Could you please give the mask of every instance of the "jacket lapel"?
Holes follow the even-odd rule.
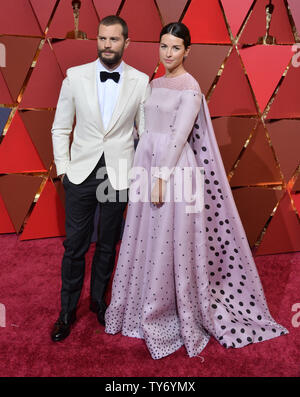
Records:
[[[99,125],[99,129],[103,132],[104,132],[104,128],[103,123],[101,112],[99,104],[98,94],[97,81],[97,60],[91,63],[91,70],[89,69],[85,75],[87,92],[87,100],[91,109],[91,114],[95,115],[97,125]]]
[[[108,134],[112,129],[116,123],[123,112],[126,105],[129,101],[132,95],[137,82],[137,80],[135,77],[129,76],[129,69],[128,65],[124,62],[124,67],[122,79],[118,97],[115,108],[112,115],[111,119],[106,130],[105,131],[104,135]]]

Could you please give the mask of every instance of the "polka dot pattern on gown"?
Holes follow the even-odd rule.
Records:
[[[151,167],[160,167],[168,154],[169,163],[173,158],[178,169],[204,167],[204,207],[201,213],[186,213],[186,203],[174,200],[178,192],[179,174],[173,173],[168,182],[172,200],[157,208],[149,202],[129,202],[124,232],[112,289],[112,299],[106,313],[106,332],[113,334],[120,332],[126,336],[143,338],[153,359],[158,359],[169,355],[184,345],[190,357],[199,355],[213,335],[225,348],[237,348],[274,338],[288,332],[285,328],[276,323],[269,312],[259,277],[230,189],[214,134],[206,101],[196,81],[189,73],[173,78],[162,77],[152,81],[152,93],[145,105],[146,130],[142,135],[135,154],[134,166],[144,167],[151,176]],[[195,105],[196,101],[200,104],[193,125],[189,126],[191,118],[186,116]],[[189,137],[188,142],[182,138],[182,133]],[[151,189],[149,185],[147,193],[150,198]]]

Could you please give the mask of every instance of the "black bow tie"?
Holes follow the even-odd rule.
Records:
[[[105,82],[107,79],[111,79],[118,83],[120,78],[120,73],[116,72],[114,72],[110,73],[105,71],[101,71],[100,74],[100,78],[101,82]]]

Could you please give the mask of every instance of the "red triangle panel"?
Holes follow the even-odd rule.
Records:
[[[165,68],[163,64],[161,63],[159,63],[157,70],[155,74],[154,78],[158,78],[164,76],[165,74]]]
[[[272,3],[274,6],[270,27],[270,35],[276,38],[276,44],[290,44],[295,42],[288,16],[288,13],[285,4],[285,0],[273,0]],[[266,32],[266,12],[265,8],[268,3],[268,0],[257,0],[252,13],[239,41],[240,43],[255,44],[257,43],[259,38],[264,36]]]
[[[53,49],[60,68],[65,76],[66,74],[66,70],[71,67],[87,63],[93,61],[97,58],[97,42],[93,40],[78,40],[66,39],[52,44]]]
[[[296,120],[280,120],[272,123],[268,123],[267,127],[271,140],[273,146],[283,174],[286,183],[288,182],[294,173],[299,164],[300,132],[300,121]]]
[[[158,11],[153,0],[148,0],[139,1],[133,0],[127,0],[124,5],[121,11],[120,16],[125,19],[128,25],[129,31],[129,37],[134,41],[152,41],[159,42],[159,36],[162,26]]]
[[[95,7],[97,13],[100,20],[106,16],[111,15],[115,15],[117,12],[120,6],[122,1],[120,0],[111,0],[107,1],[99,0],[93,0],[93,3]]]
[[[15,230],[12,222],[10,218],[4,203],[2,198],[0,194],[0,233],[15,233]]]
[[[32,73],[20,104],[20,108],[45,108],[56,107],[62,82],[63,78],[63,75],[60,69],[54,54],[47,41],[40,52],[37,63]]]
[[[251,118],[229,117],[221,117],[215,119],[212,121],[214,129],[215,134],[222,158],[225,170],[227,174],[230,172],[235,162],[237,161],[245,143],[256,124],[256,120]]]
[[[34,14],[30,4],[29,0],[10,0],[8,1],[1,1],[0,24],[0,34],[19,35],[24,35],[41,36],[42,32],[41,31],[37,20]]]
[[[156,0],[156,2],[159,8],[161,16],[162,16],[163,24],[165,25],[172,22],[178,21],[181,16],[184,9],[187,3],[187,0],[172,0],[172,5],[170,8],[170,1],[168,0]]]
[[[288,64],[292,57],[292,50],[290,46],[271,46],[260,45],[248,48],[239,50],[244,64],[261,111],[264,110],[284,72],[288,65]]]
[[[158,43],[149,43],[131,42],[127,49],[125,50],[124,55],[124,61],[135,68],[147,74],[151,78],[154,72],[158,62],[158,55],[159,47]]]
[[[214,90],[209,103],[210,112],[212,116],[221,116],[244,115],[252,115],[257,113],[256,108],[248,82],[245,75],[238,55],[234,48],[226,62],[223,72]],[[223,100],[225,96],[226,100]]]
[[[6,48],[6,67],[2,69],[2,73],[6,82],[13,99],[16,101],[25,81],[26,77],[31,66],[41,41],[39,38],[17,37],[13,36],[5,36],[0,39]]]
[[[15,174],[8,175],[0,176],[0,192],[8,213],[16,231],[19,232],[24,222],[24,221],[42,181],[42,177],[36,177],[27,175]]]
[[[224,10],[227,19],[231,29],[231,31],[234,37],[238,34],[240,28],[250,8],[254,1],[255,0],[248,0],[238,1],[238,5],[236,0],[221,0]]]
[[[276,163],[273,153],[266,136],[265,130],[263,125],[259,124],[253,135],[234,172],[234,174],[230,182],[232,186],[243,186],[261,184],[280,183],[282,182],[279,170]]]
[[[40,158],[27,132],[19,113],[17,112],[14,117],[6,135],[5,136],[0,146],[0,173],[11,173],[34,172],[43,172],[47,171]]]
[[[49,29],[47,36],[53,38],[66,38],[68,32],[74,32],[74,20],[72,4],[71,0],[60,0],[59,4],[54,15],[53,19],[50,24]],[[97,14],[93,4],[92,0],[85,0],[81,2],[81,6],[79,14],[79,30],[85,33],[89,39],[92,38],[96,38],[98,25],[99,22]]]
[[[271,189],[253,187],[247,188],[234,189],[233,192],[234,199],[238,209],[239,214],[246,232],[248,241],[251,247],[255,245],[261,234],[274,208],[282,196],[283,195],[282,191]]]
[[[193,0],[192,1],[184,17],[182,22],[188,26],[190,30],[192,39],[192,43],[231,43],[222,12],[218,0],[203,1]]]
[[[296,59],[295,60],[293,56],[292,62],[286,75],[281,85],[271,106],[270,110],[267,115],[267,119],[294,118],[300,118],[300,92],[299,88],[300,74],[300,58],[299,53],[295,55]]]
[[[295,23],[298,34],[300,37],[300,5],[299,0],[288,0],[289,5],[292,15],[293,19]]]
[[[293,193],[292,195],[291,193],[291,196],[297,211],[299,216],[300,216],[300,193],[296,194],[297,193]]]
[[[193,76],[198,82],[200,86],[202,92],[206,95],[210,89],[217,75],[220,68],[227,56],[229,52],[231,47],[227,45],[211,45],[207,44],[203,45],[199,44],[191,44],[191,50],[188,56],[185,61],[185,67]],[[205,59],[205,62],[202,61]]]
[[[40,26],[43,32],[44,32],[46,28],[53,10],[56,3],[56,0],[49,0],[41,2],[41,0],[30,0],[31,5],[38,20]]]
[[[9,91],[6,83],[1,72],[1,68],[0,71],[0,103],[3,104],[11,104],[14,102]]]
[[[55,187],[51,181],[47,180],[46,184],[39,198],[27,223],[21,236],[21,240],[60,236],[65,235],[65,212],[62,204]]]
[[[38,152],[43,164],[48,171],[53,161],[53,156],[52,137],[51,130],[54,118],[55,112],[54,110],[50,111],[46,110],[44,111],[21,111],[20,114],[30,137],[34,145]]]
[[[281,201],[269,225],[266,233],[258,249],[257,254],[259,255],[263,255],[287,252],[295,252],[300,251],[300,224],[296,214],[292,207],[289,195],[287,192]]]
[[[300,174],[298,174],[298,176],[292,188],[292,191],[295,192],[300,192]]]

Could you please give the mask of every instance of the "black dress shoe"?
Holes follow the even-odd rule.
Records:
[[[107,306],[105,302],[102,302],[100,305],[98,302],[91,300],[90,303],[90,310],[95,313],[97,314],[97,318],[99,323],[104,326],[105,326],[105,312],[107,308]]]
[[[97,316],[98,321],[101,325],[105,326],[105,316],[106,308],[104,309],[102,309],[98,311]]]
[[[75,322],[76,318],[75,314],[74,314],[70,317],[69,321],[63,321],[60,317],[55,323],[53,329],[51,333],[51,337],[52,341],[56,342],[64,340],[70,333],[71,329],[71,325]]]

